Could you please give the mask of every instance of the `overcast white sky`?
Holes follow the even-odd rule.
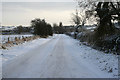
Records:
[[[55,23],[59,23],[60,21],[63,22],[63,25],[71,25],[71,14],[74,13],[76,8],[77,4],[75,1],[71,0],[64,2],[66,0],[62,0],[64,1],[62,2],[61,3],[60,0],[52,0],[48,2],[47,1],[49,0],[44,0],[44,3],[43,0],[39,0],[42,2],[36,2],[38,0],[34,0],[35,1],[33,2],[17,2],[18,1],[19,1],[21,0],[17,0],[16,1],[16,2],[14,2],[15,0],[10,0],[11,1],[7,2],[8,0],[4,0],[2,3],[2,25],[9,26],[14,26],[23,25],[28,26],[30,25],[30,21],[35,18],[39,18],[47,20],[45,21],[51,24]],[[13,1],[13,2],[9,2],[12,1]],[[32,1],[33,1],[33,0],[30,0]],[[60,2],[56,2],[58,1]]]
[[[76,0],[1,0],[2,2],[2,7],[1,5],[1,1],[0,4],[0,22],[2,22],[2,25],[9,26],[14,26],[23,25],[28,26],[30,25],[30,21],[35,18],[39,18],[47,20],[45,21],[51,24],[56,23],[63,22],[63,25],[71,25],[71,14],[74,13],[75,13],[76,7],[77,6],[78,6],[76,2]],[[91,20],[90,24],[92,22]],[[2,12],[2,16],[1,14]]]

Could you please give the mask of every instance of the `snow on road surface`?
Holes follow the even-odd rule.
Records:
[[[117,56],[111,55],[112,54],[107,54],[107,55],[103,53],[90,48],[81,44],[80,46],[79,44],[80,42],[71,38],[70,37],[63,34],[58,34],[60,35],[55,35],[54,37],[42,40],[40,39],[34,41],[30,43],[27,43],[25,44],[23,48],[21,46],[21,51],[17,48],[15,51],[15,49],[8,50],[8,53],[7,51],[3,51],[4,57],[3,55],[3,59],[5,59],[5,55],[14,54],[22,54],[11,59],[7,58],[6,59],[8,60],[3,60],[3,67],[2,65],[3,73],[3,78],[111,78],[116,77],[115,74],[117,75],[117,69],[116,70],[116,71],[113,69],[113,72],[109,73],[106,70],[108,69],[101,71],[100,67],[101,68],[103,68],[103,64],[98,62],[101,58],[107,62],[110,67],[115,68],[117,68],[117,62]],[[107,60],[108,58],[113,59],[111,60]],[[32,47],[28,47],[31,46],[32,46],[33,44],[34,48]],[[104,58],[101,56],[105,56]],[[109,65],[110,63],[113,65]],[[28,46],[26,47],[25,47],[26,45]],[[45,41],[44,43],[42,42]],[[44,44],[41,44],[42,43]],[[18,52],[17,50],[18,49]],[[115,61],[112,61],[113,60]],[[29,46],[28,45],[29,44]]]

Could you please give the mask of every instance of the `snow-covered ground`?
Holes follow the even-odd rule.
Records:
[[[3,75],[1,75],[5,78],[117,78],[118,72],[118,56],[116,55],[110,54],[106,54],[102,52],[98,51],[86,46],[81,44],[78,40],[73,39],[70,37],[63,34],[58,34],[60,35],[55,35],[46,39],[42,38],[34,40],[30,42],[27,42],[18,46],[16,46],[12,47],[7,50],[2,50],[2,63]]]
[[[16,45],[12,47],[7,48],[9,49],[3,50],[1,48],[2,52],[1,55],[2,53],[2,63],[6,63],[5,62],[17,57],[17,56],[22,55],[27,52],[29,52],[29,50],[33,49],[39,46],[40,45],[41,45],[49,41],[50,40],[52,39],[50,38],[53,38],[57,35],[52,36],[54,37],[49,37],[47,39],[43,38],[39,38],[29,42],[26,42],[22,44]],[[27,36],[33,36],[31,35],[26,35]],[[25,35],[24,35],[24,36],[25,36]]]
[[[31,34],[27,35],[29,34],[25,35],[0,35],[2,39],[0,41],[2,41],[2,43],[4,43],[8,41],[8,36],[10,40],[10,41],[14,41],[15,37],[20,38],[18,37],[22,38],[22,36],[27,37],[34,36]]]

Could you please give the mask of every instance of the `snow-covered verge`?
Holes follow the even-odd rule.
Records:
[[[120,45],[119,47],[120,43],[120,34],[119,36],[120,32],[119,30],[118,32],[117,32],[114,34],[110,35],[106,35],[97,39],[95,37],[95,32],[90,33],[92,32],[83,32],[77,33],[76,38],[79,40],[81,40],[79,41],[86,45],[90,46],[95,49],[102,51],[106,53],[113,53],[119,55],[120,55]],[[75,37],[74,32],[69,32],[68,35],[74,38]]]
[[[118,76],[118,55],[111,54],[107,54],[100,51],[95,50],[89,47],[87,47],[84,45],[82,46],[81,47],[81,48],[83,52],[84,55],[81,55],[83,59],[85,59],[89,61],[89,62],[94,64],[98,66],[96,67],[99,67],[101,70],[111,74],[113,77],[117,78]],[[85,46],[86,48],[87,49],[84,48]]]
[[[80,54],[76,54],[78,57],[79,55],[82,61],[83,59],[84,63],[85,61],[89,63],[92,64],[96,65],[100,70],[106,73],[109,73],[111,75],[111,79],[112,77],[115,78],[119,78],[117,77],[120,76],[119,74],[118,76],[118,62],[119,55],[111,54],[112,53],[107,53],[107,54],[101,51],[99,51],[95,49],[94,49],[91,47],[89,47],[85,45],[81,42],[78,40],[76,40],[72,38],[71,43],[76,44],[80,51],[79,50]],[[90,67],[92,66],[88,66],[90,65],[88,64],[87,63],[88,67]],[[69,42],[68,40],[67,42]],[[73,55],[75,56],[75,54]]]

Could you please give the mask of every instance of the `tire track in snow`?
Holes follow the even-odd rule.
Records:
[[[66,54],[64,52],[64,48],[63,44],[64,44],[62,35],[57,42],[51,54],[48,58],[43,65],[44,65],[44,67],[42,73],[40,77],[45,78],[61,78],[70,77],[71,75],[71,74],[68,69],[70,68],[68,68],[68,64],[67,64],[65,59],[66,59],[67,56],[63,55]]]

